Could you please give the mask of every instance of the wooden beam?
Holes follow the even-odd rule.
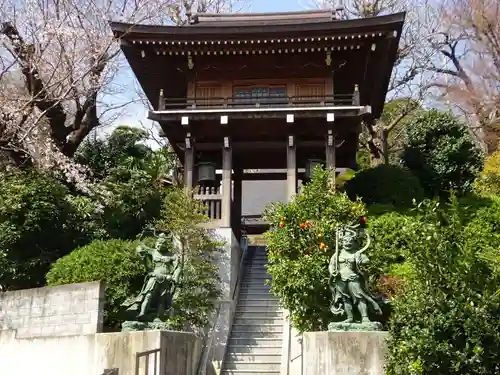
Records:
[[[236,151],[245,150],[256,150],[277,149],[281,149],[285,150],[287,146],[287,141],[281,142],[259,141],[252,142],[251,141],[247,142],[232,142],[232,149]],[[197,151],[205,151],[220,150],[222,145],[222,141],[220,142],[198,142],[196,145]],[[324,141],[319,140],[317,141],[301,141],[297,142],[296,147],[299,148],[324,148]],[[178,142],[178,147],[183,148],[183,144]]]

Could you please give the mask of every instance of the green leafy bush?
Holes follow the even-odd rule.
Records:
[[[99,202],[102,208],[99,215],[100,216],[102,225],[110,238],[134,239],[142,230],[145,226],[150,225],[159,218],[162,207],[164,193],[164,189],[156,183],[147,172],[139,169],[129,169],[125,167],[117,167],[105,178],[101,184],[105,189],[104,193],[99,195]]]
[[[366,204],[382,204],[391,205],[395,207],[410,207],[414,199],[418,201],[422,199],[424,194],[418,178],[405,168],[393,165],[380,165],[376,167],[363,170],[355,174],[354,178],[346,183],[346,189],[347,193],[352,200],[358,197]]]
[[[160,218],[156,223],[156,230],[175,233],[180,241],[184,265],[180,290],[182,290],[174,301],[174,306],[180,312],[173,322],[180,330],[187,324],[196,329],[206,327],[215,308],[215,303],[222,295],[217,259],[224,244],[212,235],[202,224],[207,221],[207,217],[202,213],[204,209],[203,203],[192,198],[192,192],[186,192],[183,187],[172,187],[166,193]]]
[[[335,228],[339,224],[358,219],[366,212],[361,203],[353,202],[344,194],[335,193],[329,189],[329,172],[316,168],[313,178],[302,190],[290,204],[276,203],[266,208],[265,217],[271,224],[270,230],[265,234],[269,262],[266,269],[272,276],[271,291],[278,297],[285,308],[289,310],[292,325],[301,331],[311,331],[325,329],[333,317],[329,308],[331,296],[328,286],[328,263],[335,249]]]
[[[491,210],[498,210],[498,205],[478,210],[472,215],[464,213],[464,208],[453,198],[451,207],[442,208],[430,201],[422,204],[414,218],[408,222],[401,234],[411,244],[411,250],[406,253],[407,261],[413,270],[406,278],[405,291],[394,300],[390,330],[389,351],[386,365],[387,375],[459,374],[476,375],[496,374],[500,372],[500,297],[498,290],[500,275],[498,271],[500,238],[498,233],[492,232],[496,224],[490,220]]]
[[[143,143],[148,138],[145,130],[139,128],[126,126],[118,126],[106,139],[92,138],[86,139],[79,148],[75,156],[76,160],[80,163],[89,167],[94,177],[102,179],[109,175],[110,171],[119,166],[140,167],[141,162],[148,159],[153,152],[148,146]]]
[[[71,251],[78,244],[86,243],[88,239],[86,233],[79,230],[77,213],[67,199],[69,192],[67,188],[55,179],[47,175],[33,171],[25,171],[1,175],[0,184],[0,286],[5,289],[20,289],[43,286],[46,274],[52,262]]]
[[[199,213],[202,206],[181,188],[172,188],[167,195],[164,209],[160,219],[156,224],[156,230],[175,233],[179,238],[182,246],[172,249],[181,256],[183,266],[180,284],[172,305],[177,315],[170,321],[179,329],[183,329],[187,323],[194,328],[203,328],[208,323],[209,318],[215,307],[215,301],[221,296],[220,281],[216,260],[222,244],[213,240],[208,231],[199,225],[206,218]],[[140,290],[147,270],[135,252],[139,242],[113,239],[105,241],[99,240],[75,250],[55,263],[47,275],[47,281],[49,285],[96,281],[100,280],[106,282],[106,296],[107,300],[105,316],[106,325],[113,328],[118,328],[122,321],[121,304],[126,298],[137,294]],[[150,246],[154,244],[154,238],[145,238],[146,244]],[[177,217],[174,212],[180,213]]]
[[[386,298],[390,300],[404,292],[404,282],[409,271],[405,264],[406,253],[411,249],[411,243],[401,234],[411,219],[410,215],[394,212],[388,212],[375,217],[369,216],[368,227],[369,232],[372,238],[372,245],[368,251],[370,263],[366,269],[370,277],[370,283],[373,290],[381,294]]]
[[[144,130],[132,127],[122,126],[115,129],[106,139],[92,139],[85,141],[79,149],[75,159],[88,167],[96,183],[94,187],[94,194],[91,199],[86,197],[76,197],[72,202],[80,209],[84,219],[82,223],[94,233],[94,238],[111,238],[134,239],[141,232],[143,227],[151,225],[159,216],[162,206],[165,188],[164,182],[174,166],[174,157],[167,149],[153,150],[144,143],[147,139],[147,135]]]
[[[104,281],[106,289],[105,325],[109,327],[117,327],[120,322],[120,304],[128,297],[136,293],[140,290],[146,271],[145,267],[135,252],[139,241],[130,241],[113,239],[105,241],[98,240],[75,250],[60,259],[55,263],[47,274],[47,284],[51,286],[74,283],[97,281]]]
[[[458,120],[450,113],[440,112],[435,110],[431,110],[411,120],[406,126],[406,132],[407,144],[403,153],[403,164],[411,170],[419,179],[421,184],[430,196],[448,195],[449,190],[454,190],[460,193],[470,190],[472,183],[478,174],[482,166],[482,154],[472,139],[465,125]]]

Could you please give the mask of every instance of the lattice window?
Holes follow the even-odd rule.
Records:
[[[205,104],[209,103],[215,99],[215,100],[220,101],[221,99],[221,87],[211,86],[202,86],[196,88],[196,102],[200,104]]]
[[[325,86],[324,84],[318,85],[314,85],[310,84],[312,85],[297,85],[296,88],[296,93],[297,99],[306,100],[322,99],[325,95]]]
[[[235,87],[233,91],[234,93],[235,101],[244,102],[250,102],[257,101],[261,103],[266,103],[266,98],[286,98],[286,86],[277,86],[275,87]],[[276,104],[276,100],[272,100],[272,103]]]

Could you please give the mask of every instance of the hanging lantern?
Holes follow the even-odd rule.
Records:
[[[318,159],[308,159],[306,163],[305,174],[306,181],[312,179],[314,173],[314,169],[319,165],[323,165],[324,164],[322,160]]]
[[[214,163],[208,162],[201,162],[197,164],[198,174],[198,183],[200,184],[207,183],[211,183],[216,181],[216,168]]]

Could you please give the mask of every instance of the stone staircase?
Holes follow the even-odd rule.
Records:
[[[271,294],[269,287],[264,284],[265,280],[270,278],[265,269],[267,258],[264,246],[252,246],[248,248],[249,253],[240,287],[239,298],[222,368],[222,375],[252,375],[257,373],[267,375],[280,375],[283,328],[282,312],[278,304],[278,299]]]

